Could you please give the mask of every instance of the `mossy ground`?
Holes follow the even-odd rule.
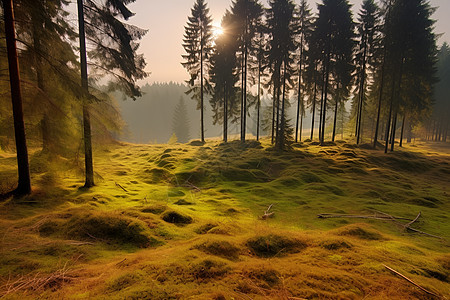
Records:
[[[82,189],[83,179],[80,163],[35,152],[31,157],[33,195],[19,199],[8,199],[0,204],[0,295],[6,298],[99,299],[394,299],[432,299],[428,295],[384,268],[383,264],[390,266],[429,290],[446,297],[450,296],[450,257],[448,240],[450,236],[450,149],[442,145],[416,143],[388,154],[343,142],[322,147],[313,142],[294,144],[293,151],[281,153],[271,150],[267,141],[242,144],[235,142],[226,144],[210,141],[205,144],[175,145],[115,145],[95,153],[96,186],[88,190]],[[366,215],[381,212],[412,219],[421,211],[422,216],[413,226],[418,229],[445,238],[440,239],[409,232],[391,222],[365,219],[318,219],[317,213],[330,213]],[[0,156],[0,192],[10,189],[16,180],[14,154],[2,152]],[[260,218],[271,203],[275,216],[264,221]]]

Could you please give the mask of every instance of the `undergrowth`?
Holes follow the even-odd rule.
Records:
[[[280,153],[271,149],[269,140],[244,142],[236,141],[226,143],[193,141],[188,145],[142,145],[120,144],[95,152],[97,186],[82,190],[83,178],[79,165],[57,157],[51,158],[37,150],[33,152],[31,162],[34,194],[18,199],[9,198],[0,203],[0,295],[7,298],[178,299],[359,299],[430,299],[428,295],[386,269],[383,265],[387,265],[434,293],[449,297],[450,260],[448,239],[450,235],[449,210],[450,151],[432,149],[429,144],[417,143],[387,155],[366,145],[357,146],[350,141],[339,141],[320,146],[315,140],[292,144],[292,150]],[[0,192],[11,188],[16,180],[14,153],[2,152],[0,156]],[[345,217],[350,216],[379,216],[401,217],[396,221]],[[432,237],[405,229],[420,211],[422,215],[410,227],[442,238]],[[323,219],[316,218],[320,213],[333,213],[344,217]],[[262,217],[265,213],[273,213],[270,218]]]

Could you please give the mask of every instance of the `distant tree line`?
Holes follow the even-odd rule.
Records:
[[[185,27],[183,64],[190,76],[186,82],[190,87],[187,93],[198,101],[198,107],[202,112],[205,108],[205,95],[209,95],[215,122],[223,125],[223,140],[226,142],[229,123],[241,123],[241,141],[246,140],[246,123],[249,115],[256,114],[258,140],[261,121],[261,96],[264,92],[271,96],[270,136],[273,144],[281,150],[291,143],[301,141],[303,133],[303,118],[309,110],[312,120],[309,139],[317,138],[323,146],[326,142],[326,136],[331,136],[331,141],[335,141],[338,130],[344,131],[344,127],[349,128],[357,143],[370,138],[375,149],[383,140],[385,151],[393,150],[399,132],[401,147],[404,135],[409,140],[419,125],[425,124],[430,138],[445,140],[448,133],[448,105],[450,101],[443,91],[445,84],[441,87],[436,85],[439,75],[442,79],[449,74],[441,71],[436,75],[437,59],[439,71],[445,67],[445,59],[448,55],[448,44],[438,51],[433,26],[432,14],[434,10],[426,0],[364,0],[356,19],[352,15],[350,2],[346,0],[322,0],[317,7],[317,14],[313,15],[305,0],[297,4],[292,0],[270,0],[266,8],[257,0],[234,0],[223,17],[221,25],[223,33],[214,39],[211,16],[205,0],[196,0]],[[288,119],[286,112],[290,105],[296,105],[295,121]],[[346,104],[351,101],[350,117],[346,118]]]
[[[0,81],[1,91],[0,128],[6,132],[14,132],[18,159],[19,181],[18,186],[14,193],[20,195],[30,193],[31,189],[27,144],[25,129],[28,137],[41,137],[42,153],[67,155],[67,151],[79,151],[81,147],[85,155],[85,187],[94,186],[94,175],[92,151],[92,132],[91,119],[96,123],[94,129],[102,138],[121,127],[120,116],[108,94],[98,88],[96,82],[102,78],[107,78],[110,83],[106,91],[119,90],[134,99],[142,94],[135,82],[147,76],[144,71],[145,63],[143,56],[137,53],[139,39],[147,32],[124,22],[134,15],[126,6],[135,0],[77,0],[78,16],[78,27],[67,22],[69,1],[61,0],[38,1],[32,0],[2,0],[0,29],[5,39],[0,39],[0,77],[9,76],[9,80]],[[0,141],[1,147],[7,147],[9,136],[5,134]],[[13,104],[12,112],[7,102],[11,97]],[[9,128],[12,122],[15,128]]]

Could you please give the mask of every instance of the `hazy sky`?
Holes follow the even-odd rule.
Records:
[[[149,30],[146,36],[142,39],[141,44],[140,52],[144,53],[148,65],[146,69],[152,74],[144,81],[151,83],[154,82],[164,82],[168,81],[181,82],[187,79],[188,75],[184,68],[180,65],[182,60],[181,56],[184,52],[182,45],[182,39],[187,18],[195,0],[138,0],[128,7],[137,14],[130,19],[130,23]],[[436,33],[445,33],[438,41],[439,45],[445,41],[450,42],[450,0],[431,0],[431,6],[438,7],[433,17],[436,21]],[[208,3],[213,20],[213,25],[219,25],[222,17],[226,9],[230,8],[231,0],[209,0]],[[354,12],[359,10],[362,0],[349,0],[354,4],[353,8]],[[313,0],[308,0],[311,8],[315,11],[317,1]],[[296,0],[297,4],[301,1]]]

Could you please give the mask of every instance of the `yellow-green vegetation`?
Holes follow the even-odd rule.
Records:
[[[430,299],[434,298],[386,269],[386,265],[398,271],[426,289],[441,296],[450,297],[450,257],[448,240],[450,236],[450,148],[418,142],[388,154],[342,141],[321,146],[314,142],[294,143],[292,151],[281,153],[272,150],[268,141],[226,144],[210,141],[205,144],[144,145],[118,144],[97,150],[94,157],[97,187],[83,189],[82,163],[35,152],[31,156],[33,195],[18,199],[6,199],[0,203],[0,297],[7,299],[88,299]],[[1,152],[0,157],[0,192],[13,188],[16,178],[14,153]],[[387,214],[406,219],[397,221],[355,218],[316,218],[321,213],[368,216]],[[421,216],[411,227],[442,238],[437,238],[406,230],[399,222],[406,224],[420,212]],[[260,218],[272,203],[273,218]]]

